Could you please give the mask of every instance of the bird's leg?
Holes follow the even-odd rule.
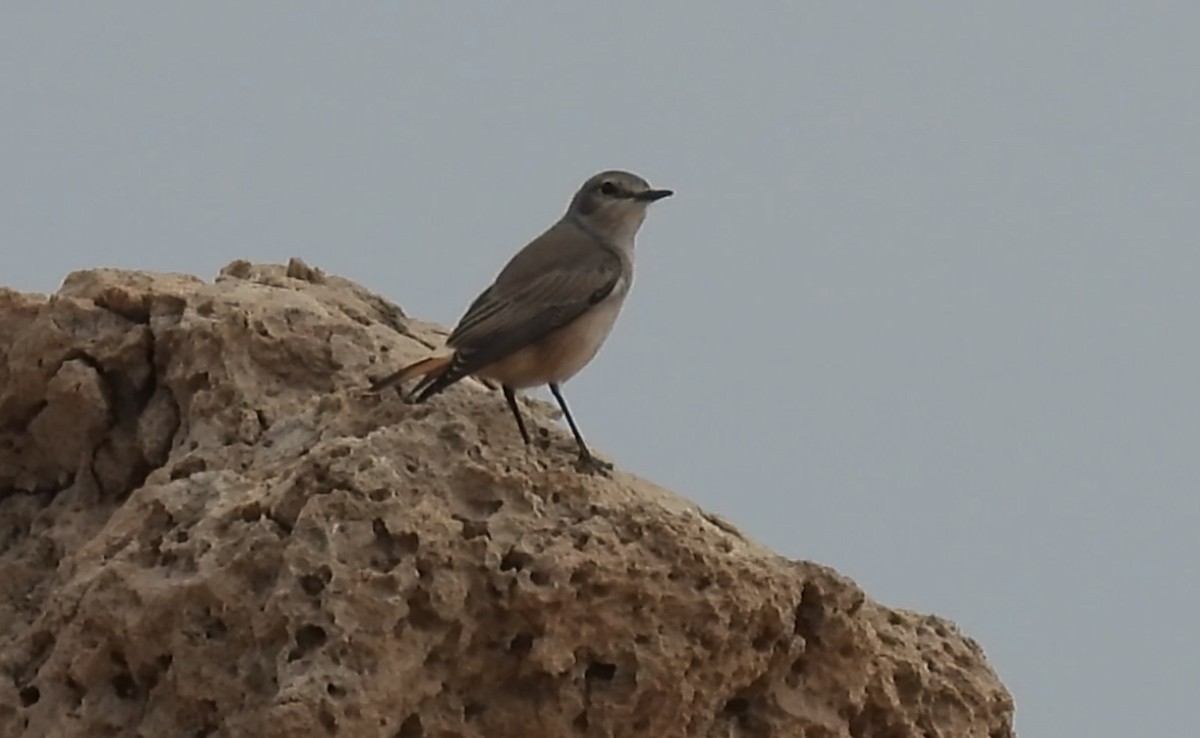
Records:
[[[524,442],[527,446],[531,444],[531,440],[519,409],[513,388],[507,385],[503,385],[503,394],[512,412],[521,435]]]
[[[563,412],[576,441],[579,451],[577,467],[584,471],[605,473],[612,469],[612,464],[598,459],[590,452],[569,410],[566,402],[557,383],[550,383],[549,387]]]

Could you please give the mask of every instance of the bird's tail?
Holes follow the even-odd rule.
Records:
[[[454,356],[436,355],[419,360],[400,369],[387,376],[372,382],[370,391],[377,392],[391,385],[400,383],[417,376],[423,376],[422,380],[414,390],[413,394],[440,378],[449,368],[453,362]]]

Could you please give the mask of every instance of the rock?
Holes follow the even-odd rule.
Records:
[[[528,401],[529,418],[552,430],[532,452],[524,449],[499,394],[468,380],[419,407],[363,391],[368,383],[438,342],[445,330],[409,319],[397,308],[358,286],[295,261],[285,267],[234,262],[212,283],[186,276],[102,269],[73,273],[50,298],[0,291],[0,736],[374,736],[402,738],[445,736],[921,736],[1001,738],[1012,736],[1013,703],[976,644],[943,619],[884,608],[830,568],[780,558],[683,498],[619,471],[610,480],[573,471],[574,445],[546,402]]]

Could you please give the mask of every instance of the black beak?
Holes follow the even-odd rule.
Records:
[[[640,201],[653,202],[670,196],[674,194],[672,190],[664,189],[651,189],[632,194],[632,198]]]

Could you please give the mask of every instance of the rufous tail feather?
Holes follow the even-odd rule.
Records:
[[[449,366],[453,360],[453,356],[431,356],[408,365],[387,376],[373,382],[370,388],[372,392],[377,392],[391,385],[403,382],[415,376],[427,376],[444,372]]]

